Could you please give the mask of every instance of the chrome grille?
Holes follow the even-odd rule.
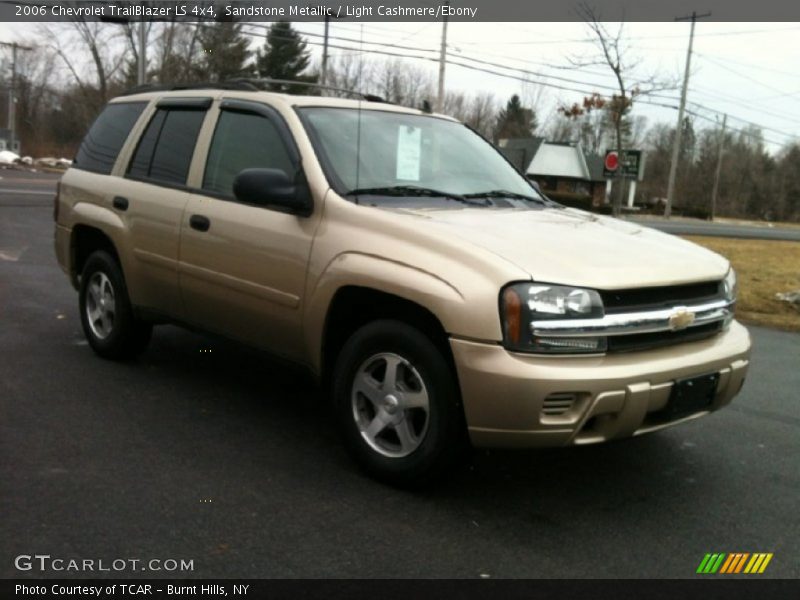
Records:
[[[532,336],[554,338],[589,338],[601,336],[607,339],[607,352],[620,352],[641,350],[705,339],[722,331],[732,319],[734,303],[725,298],[722,282],[707,282],[684,285],[599,292],[605,304],[603,317],[583,319],[553,319],[533,321],[530,325]]]

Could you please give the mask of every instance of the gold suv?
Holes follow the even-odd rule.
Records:
[[[593,443],[653,431],[710,413],[730,402],[743,385],[751,346],[747,330],[733,319],[737,280],[726,259],[683,240],[640,226],[571,209],[548,200],[487,141],[462,124],[447,117],[373,101],[276,94],[243,85],[133,93],[112,100],[93,124],[55,198],[57,259],[77,290],[84,333],[95,352],[104,358],[127,358],[145,349],[154,323],[180,323],[240,340],[306,366],[330,394],[345,443],[357,461],[372,475],[401,485],[427,481],[453,463],[468,441],[477,446],[558,446]]]

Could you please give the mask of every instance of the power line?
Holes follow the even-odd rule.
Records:
[[[760,71],[768,71],[787,76],[798,78],[800,78],[800,73],[782,70],[758,64],[736,61],[726,57],[721,57],[717,55],[697,52],[696,55],[702,57],[709,58],[713,58],[719,61],[730,63],[735,65],[753,69],[757,69]]]
[[[597,40],[593,38],[573,38],[571,39],[539,40],[518,40],[491,42],[487,41],[462,42],[461,45],[476,45],[480,44],[499,45],[554,45],[576,43],[596,43]],[[757,34],[766,33],[773,33],[783,31],[793,31],[800,30],[800,26],[783,28],[748,30],[736,30],[699,34],[695,37],[714,37]],[[642,40],[648,41],[658,39],[683,39],[685,36],[677,34],[675,35],[645,36],[630,36],[621,38],[620,42],[626,42]],[[530,34],[534,36],[540,35],[532,31]]]
[[[597,93],[597,86],[572,79],[563,78],[566,82],[581,85],[589,85],[588,89],[553,83],[541,79],[557,78],[548,74],[538,73],[472,58],[460,56],[458,61],[451,58],[446,59],[448,64],[477,72],[484,73],[529,84],[539,85],[543,87],[586,95]],[[437,57],[393,53],[385,50],[369,49],[363,49],[329,43],[329,47],[359,55],[370,53],[404,59],[421,60],[433,63],[438,62]],[[678,101],[674,98],[655,94],[651,94],[646,97],[637,97],[636,103],[674,110],[678,110],[678,106],[655,101],[649,98],[659,98],[667,100]],[[481,66],[460,62],[460,60],[470,60],[501,68],[539,77],[539,79],[504,73]],[[759,124],[730,115],[729,118],[766,130],[772,131],[788,137],[794,137],[790,134],[772,129]],[[716,124],[716,120],[687,109],[686,113],[697,118]],[[688,102],[695,107],[721,115],[721,112],[706,107],[696,102]],[[789,142],[780,142],[761,136],[764,141],[780,147]],[[729,130],[753,137],[752,132],[728,127]],[[243,30],[244,34],[254,37],[263,38],[263,33],[255,33]],[[245,23],[246,27],[254,27],[262,30],[269,27],[257,24]],[[324,42],[311,40],[305,40],[308,45],[322,46]],[[276,39],[290,42],[289,38],[276,37]],[[382,44],[382,46],[391,46],[391,44]],[[605,99],[611,99],[606,94]],[[604,85],[608,89],[615,89]],[[332,40],[337,37],[331,36]]]
[[[739,72],[722,64],[714,59],[704,56],[704,60],[708,61],[714,64],[718,67],[746,80],[751,83],[754,83],[772,91],[780,93],[786,92],[759,81],[751,76]]]

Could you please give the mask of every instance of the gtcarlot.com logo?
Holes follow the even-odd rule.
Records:
[[[49,555],[34,554],[36,555],[20,555],[15,558],[14,563],[16,570],[23,571],[83,572],[115,572],[130,571],[137,572],[148,571],[177,572],[194,571],[193,560],[167,558],[163,559],[156,558],[147,560],[134,558],[98,559],[86,558],[82,559],[53,557]]]
[[[773,556],[773,553],[707,553],[698,567],[695,573],[702,574],[759,574],[764,573]]]

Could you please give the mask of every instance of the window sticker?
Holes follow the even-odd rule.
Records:
[[[420,181],[420,168],[422,132],[420,127],[405,126],[401,126],[398,131],[396,174],[397,180],[403,180]]]

